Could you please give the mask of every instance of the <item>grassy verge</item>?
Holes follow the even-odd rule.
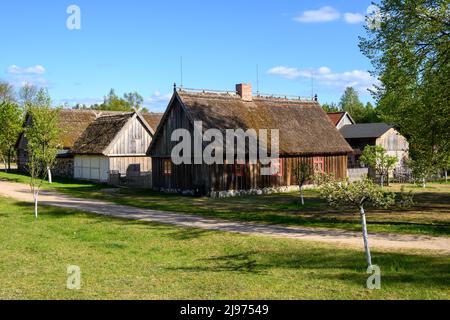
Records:
[[[364,286],[368,276],[365,272],[365,259],[362,251],[338,248],[334,246],[287,239],[277,239],[173,227],[147,223],[108,218],[50,207],[42,207],[39,219],[34,219],[31,205],[0,197],[0,299],[353,299],[450,299],[450,258],[402,253],[374,252],[374,262],[382,269],[382,290],[368,291]],[[67,268],[70,264],[81,267],[82,286],[80,291],[66,290]]]
[[[148,190],[122,189],[111,190],[108,186],[73,181],[57,179],[53,185],[44,184],[44,187],[55,190],[78,197],[99,199],[141,208],[169,211],[220,218],[273,224],[344,229],[345,230],[360,231],[359,217],[352,208],[343,208],[339,210],[330,208],[313,190],[306,191],[306,205],[302,207],[299,203],[298,193],[286,194],[276,194],[264,196],[251,196],[226,199],[216,199],[187,197],[159,193]],[[438,183],[429,185],[427,189],[410,185],[406,187],[407,191],[412,190],[415,195],[416,206],[405,211],[400,210],[380,211],[369,211],[368,223],[370,232],[377,232],[450,236],[450,183]],[[6,174],[0,172],[0,178],[24,183],[28,183],[28,177],[15,173]],[[395,185],[389,189],[396,192],[400,191],[400,185]]]

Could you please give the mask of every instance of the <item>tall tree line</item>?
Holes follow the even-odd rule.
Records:
[[[111,89],[108,94],[104,97],[104,101],[100,104],[96,104],[88,106],[80,104],[78,104],[73,108],[78,109],[90,109],[94,110],[117,111],[128,112],[135,111],[148,112],[148,110],[143,107],[144,99],[139,93],[135,92],[126,93],[121,97],[117,95],[114,89]]]
[[[327,112],[348,112],[357,123],[373,123],[380,122],[381,120],[377,109],[369,102],[365,105],[361,102],[358,93],[355,89],[351,87],[347,87],[338,104],[333,103],[329,104],[323,104],[323,109]]]
[[[28,99],[33,100],[32,96],[28,94],[29,90],[33,86],[26,85],[17,92],[15,91],[13,86],[6,82],[0,82],[0,122],[1,126],[0,133],[0,158],[4,164],[5,170],[11,170],[11,164],[15,151],[15,145],[22,128],[23,119],[25,110],[28,103]]]
[[[11,164],[15,155],[15,149],[18,138],[20,134],[24,129],[23,124],[25,120],[25,116],[37,108],[44,109],[51,109],[50,102],[50,98],[46,89],[40,89],[35,86],[30,84],[26,84],[16,91],[12,85],[6,82],[0,81],[0,122],[1,126],[0,133],[0,158],[3,163],[6,170],[11,170]]]
[[[379,5],[380,11],[378,25],[366,28],[367,35],[360,39],[360,48],[373,64],[373,74],[381,80],[381,85],[373,92],[382,118],[396,127],[410,142],[412,165],[418,175],[422,175],[431,170],[448,169],[450,156],[450,13],[448,0],[382,0]]]

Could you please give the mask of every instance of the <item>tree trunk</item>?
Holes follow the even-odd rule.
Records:
[[[6,171],[10,171],[11,169],[11,153],[12,152],[8,151],[7,162],[8,160],[8,167]]]
[[[381,177],[381,186],[383,189],[384,185],[384,174],[382,174]]]
[[[361,221],[363,234],[364,244],[367,262],[369,267],[373,266],[372,265],[371,255],[370,250],[368,236],[367,228],[366,217],[365,211],[363,206],[361,206],[360,209]]]
[[[38,196],[39,192],[38,191],[34,191],[34,206],[35,214],[35,218],[38,219]]]
[[[445,170],[445,180],[447,184],[448,181],[448,170]]]
[[[426,178],[423,178],[422,183],[422,187],[425,188],[426,188]]]
[[[303,186],[300,186],[301,203],[303,207],[305,203],[304,201]]]
[[[52,175],[50,167],[47,168],[48,174],[48,180],[49,184],[52,184]]]

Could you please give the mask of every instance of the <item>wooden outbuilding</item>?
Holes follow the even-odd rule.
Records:
[[[61,148],[58,153],[56,164],[52,170],[52,175],[57,176],[99,182],[108,182],[111,171],[124,176],[131,172],[146,172],[151,173],[152,168],[151,160],[147,153],[155,131],[163,114],[148,114],[142,115],[135,112],[130,113],[102,111],[62,109],[59,113],[59,126],[61,130]],[[23,133],[19,138],[17,146],[18,160],[18,166],[20,170],[25,171],[28,160],[27,155],[27,142]],[[27,116],[26,125],[31,123],[31,119]]]
[[[354,168],[358,168],[362,166],[359,159],[367,146],[381,146],[386,150],[388,155],[397,157],[398,161],[396,167],[401,168],[406,167],[406,163],[409,156],[409,144],[406,138],[399,133],[393,126],[385,123],[368,123],[364,124],[358,124],[348,125],[341,128],[340,131],[343,136],[351,146],[353,150],[349,157],[349,167]]]
[[[193,92],[180,89],[176,89],[152,142],[149,154],[152,158],[154,189],[173,192],[192,192],[212,195],[223,192],[232,191],[273,189],[282,191],[298,184],[294,174],[300,162],[308,162],[314,170],[334,175],[344,179],[347,175],[347,156],[352,150],[345,140],[330,120],[317,101],[256,96],[252,96],[251,85],[237,85],[236,92],[223,93],[211,92]],[[194,134],[194,122],[203,122],[203,130],[217,129],[224,133],[228,129],[279,130],[279,144],[280,158],[275,160],[280,170],[275,176],[261,176],[262,163],[252,164],[188,164],[174,165],[170,154],[177,142],[171,141],[172,133],[177,129],[183,128]]]

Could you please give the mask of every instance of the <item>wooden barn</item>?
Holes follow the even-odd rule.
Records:
[[[315,170],[335,175],[341,178],[347,177],[347,158],[352,149],[332,123],[317,101],[256,96],[252,95],[251,85],[237,85],[237,92],[227,93],[175,91],[152,142],[149,154],[152,158],[153,168],[153,187],[158,190],[174,192],[197,192],[214,196],[226,192],[245,190],[251,191],[269,189],[282,191],[296,185],[295,170],[302,161],[308,162]],[[183,128],[193,133],[195,121],[203,121],[203,130],[214,128],[224,132],[228,129],[268,129],[279,129],[279,142],[280,156],[276,165],[280,167],[280,172],[273,176],[261,176],[261,164],[236,164],[192,165],[186,164],[174,165],[171,159],[171,151],[177,143],[171,141],[172,131]]]
[[[155,131],[163,114],[147,114],[100,111],[62,109],[59,114],[59,126],[61,130],[61,146],[55,166],[52,170],[52,174],[56,176],[87,180],[97,182],[108,182],[110,173],[114,172],[124,176],[131,172],[151,172],[151,160],[147,153]],[[27,162],[27,144],[26,139],[22,134],[18,141],[17,149],[18,155],[18,169],[25,171]],[[27,118],[27,124],[32,120]]]
[[[398,161],[396,168],[401,168],[406,166],[406,162],[409,156],[409,144],[406,138],[399,133],[393,126],[385,123],[368,123],[364,124],[356,124],[344,126],[340,130],[341,133],[354,150],[349,156],[349,166],[358,168],[362,166],[359,160],[366,146],[381,146],[386,150],[388,155],[397,157]]]

